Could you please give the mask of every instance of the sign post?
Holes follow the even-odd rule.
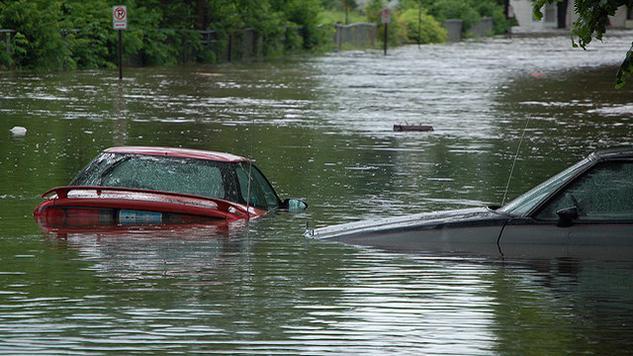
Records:
[[[126,6],[122,5],[117,5],[112,7],[112,13],[113,29],[118,32],[118,42],[117,51],[119,71],[119,80],[122,80],[122,31],[127,29],[127,10]]]
[[[387,55],[388,41],[388,24],[389,24],[391,20],[391,16],[390,11],[388,8],[384,8],[381,12],[381,17],[382,23],[384,26],[384,53],[385,57]]]

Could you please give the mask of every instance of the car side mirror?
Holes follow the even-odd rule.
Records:
[[[291,212],[299,212],[304,210],[308,208],[308,205],[304,200],[296,198],[291,198],[289,199],[285,199],[282,203],[280,207],[282,209],[286,209]]]
[[[573,225],[573,221],[578,218],[578,208],[574,206],[575,207],[570,207],[561,209],[557,211],[556,212],[559,218],[557,226],[561,227],[568,227],[572,225]]]

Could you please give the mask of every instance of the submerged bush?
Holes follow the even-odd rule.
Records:
[[[487,1],[475,2],[475,7],[480,15],[483,17],[491,17],[493,21],[493,30],[494,34],[502,34],[506,32],[510,25],[509,21],[505,18],[503,7],[495,2],[489,0]]]
[[[61,14],[59,4],[55,2],[24,0],[20,0],[10,3],[0,3],[0,27],[17,30],[13,37],[12,46],[14,54],[11,63],[5,63],[5,65],[13,64],[22,67],[38,67],[51,69],[61,68],[69,57],[69,53],[61,35],[58,19]]]
[[[479,22],[481,18],[477,10],[473,8],[470,2],[461,0],[435,0],[430,4],[429,11],[438,21],[442,22],[448,19],[461,19],[463,22],[463,31],[466,32],[470,30],[475,24]]]
[[[423,10],[420,18],[419,15],[419,9],[411,8],[401,13],[400,18],[403,23],[406,30],[406,35],[408,40],[424,44],[429,43],[438,43],[445,42],[447,38],[447,32],[437,20],[424,11]],[[420,27],[418,25],[420,19]]]
[[[503,6],[495,0],[422,0],[423,7],[428,9],[430,14],[439,21],[442,22],[448,19],[461,19],[463,22],[463,32],[467,32],[484,17],[490,17],[493,19],[494,33],[499,34],[504,33],[507,29],[509,25],[503,12]]]

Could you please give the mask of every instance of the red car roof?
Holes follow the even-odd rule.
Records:
[[[165,156],[171,157],[199,159],[224,162],[237,162],[250,161],[247,158],[227,153],[201,150],[180,148],[162,147],[125,146],[118,147],[110,147],[103,152],[116,153],[137,154],[142,155]]]

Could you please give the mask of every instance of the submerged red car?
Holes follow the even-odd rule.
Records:
[[[56,187],[41,195],[45,200],[34,209],[34,215],[39,224],[48,228],[59,228],[141,225],[148,224],[184,224],[214,222],[225,222],[260,217],[273,210],[282,209],[298,210],[308,208],[306,203],[298,199],[280,200],[273,187],[251,160],[232,154],[189,149],[157,147],[114,147],[105,150],[84,168],[68,186]]]

